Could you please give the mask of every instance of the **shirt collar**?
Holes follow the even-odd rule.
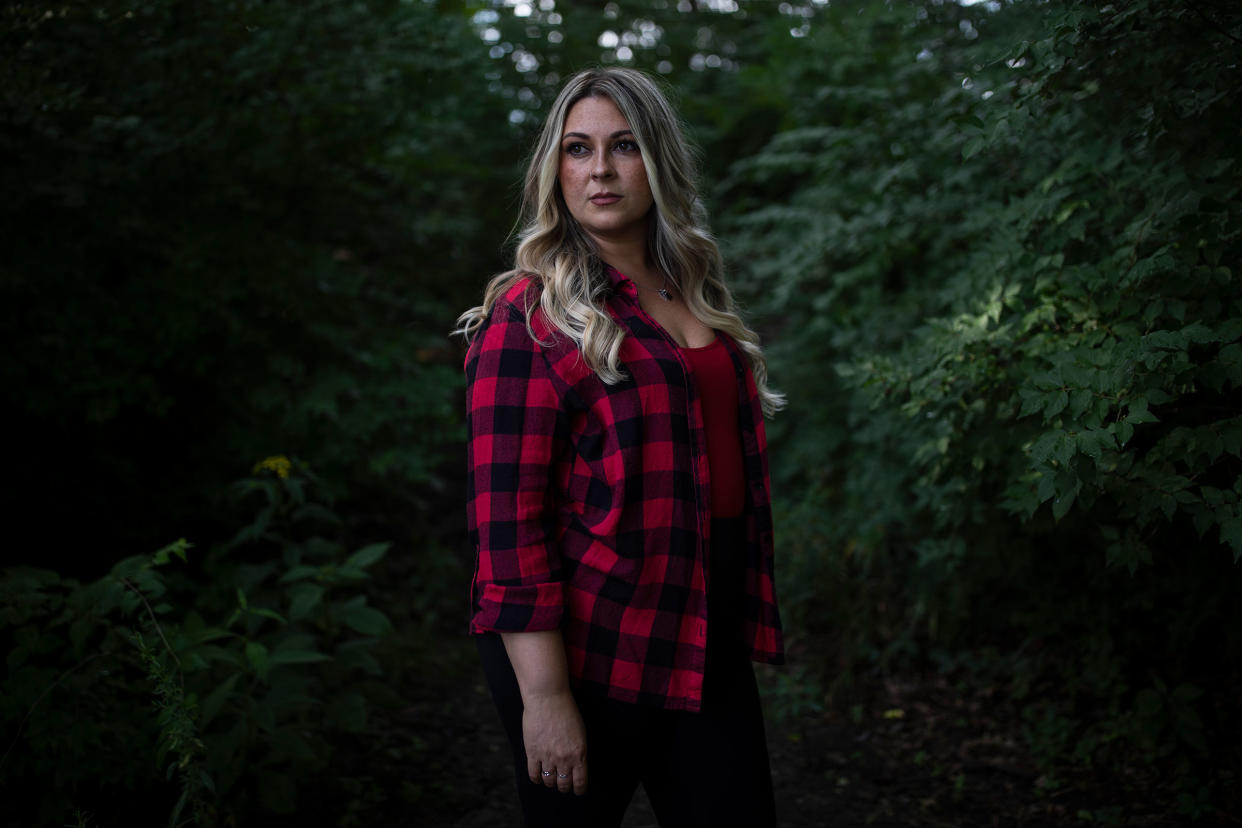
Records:
[[[609,280],[614,290],[624,294],[630,298],[636,300],[638,292],[637,287],[634,282],[611,265],[604,263],[605,270]]]

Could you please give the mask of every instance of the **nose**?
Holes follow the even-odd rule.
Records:
[[[610,178],[613,173],[611,161],[607,152],[596,153],[591,172],[592,179],[598,180]]]

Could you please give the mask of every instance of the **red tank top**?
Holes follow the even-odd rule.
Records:
[[[745,479],[738,411],[738,385],[733,363],[721,337],[719,333],[710,345],[698,348],[683,347],[682,351],[692,368],[700,397],[705,427],[710,479],[711,515],[717,518],[734,517],[743,514],[745,499]]]

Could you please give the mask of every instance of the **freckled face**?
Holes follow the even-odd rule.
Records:
[[[587,97],[571,106],[565,121],[560,148],[559,181],[563,197],[572,215],[588,233],[598,241],[613,243],[645,243],[648,219],[653,199],[644,164],[635,136],[616,105],[608,97]]]

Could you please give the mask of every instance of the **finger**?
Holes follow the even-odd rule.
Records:
[[[534,758],[528,752],[527,756],[528,768],[528,775],[532,783],[542,783],[543,781],[540,775],[541,768],[541,764],[539,760]]]
[[[574,794],[581,796],[586,794],[588,774],[585,762],[574,768],[572,775],[572,789]]]
[[[550,762],[542,766],[541,776],[541,780],[544,785],[549,788],[555,788],[557,785],[557,779],[555,767]]]
[[[555,774],[558,792],[569,794],[573,789],[573,777],[572,772],[568,770],[558,769]]]

